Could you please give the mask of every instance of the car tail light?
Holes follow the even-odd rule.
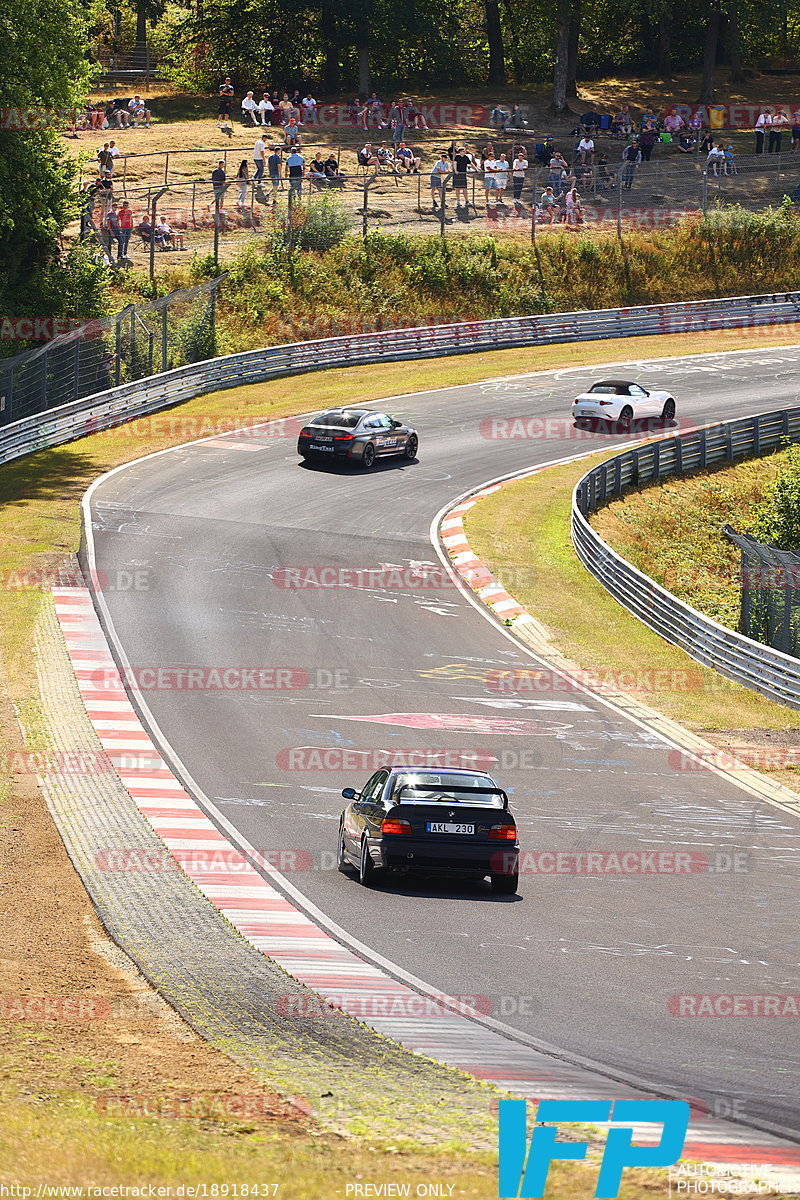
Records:
[[[334,435],[334,441],[349,441],[354,440],[355,435],[351,434],[347,434],[343,435]]]
[[[613,401],[609,400],[599,400],[598,403],[601,406],[607,406],[613,404]]]
[[[503,840],[516,840],[517,832],[515,825],[500,825],[492,826],[488,835],[490,839]]]
[[[412,828],[409,822],[404,820],[386,818],[382,820],[381,829],[382,834],[412,834]]]

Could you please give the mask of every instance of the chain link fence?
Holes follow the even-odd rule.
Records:
[[[0,361],[0,426],[54,408],[71,401],[189,363],[202,361],[216,354],[215,316],[217,291],[224,274],[195,287],[176,291],[162,298],[137,306],[129,306],[113,316],[81,323],[37,348]]]
[[[747,535],[739,534],[727,523],[723,528],[724,535],[741,550],[741,600],[740,631],[750,638],[800,659],[800,555],[761,543]]]

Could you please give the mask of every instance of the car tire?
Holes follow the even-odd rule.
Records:
[[[361,850],[358,873],[359,883],[365,887],[371,887],[377,882],[378,872],[375,867],[369,852],[367,840],[366,837],[362,839]]]
[[[351,876],[354,874],[355,869],[345,855],[343,827],[340,823],[337,848],[337,869],[342,873]]]
[[[406,442],[405,453],[405,458],[409,460],[413,460],[416,458],[418,450],[418,440],[415,435],[411,435]]]
[[[671,421],[675,418],[676,410],[676,405],[674,399],[668,399],[664,404],[661,415],[661,419],[665,421]]]
[[[511,874],[491,875],[491,887],[494,894],[511,895],[517,894],[519,878],[518,871]]]
[[[364,447],[362,452],[361,465],[365,470],[371,469],[374,465],[376,457],[375,447],[373,443],[367,443]]]
[[[633,409],[629,406],[626,405],[620,413],[617,424],[620,429],[624,431],[630,431],[631,425],[633,418]]]

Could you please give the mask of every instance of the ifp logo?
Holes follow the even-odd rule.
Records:
[[[556,1137],[560,1123],[625,1123],[624,1127],[610,1130],[607,1137],[595,1192],[596,1199],[617,1197],[624,1167],[667,1167],[678,1161],[683,1149],[690,1116],[690,1104],[676,1100],[619,1100],[614,1102],[599,1100],[541,1100],[538,1105],[535,1126],[528,1147],[526,1121],[526,1102],[522,1100],[501,1100],[499,1104],[499,1161],[498,1196],[504,1200],[544,1197],[550,1163],[556,1160],[578,1160],[586,1157],[588,1142],[557,1142]],[[662,1126],[661,1138],[657,1145],[633,1146],[634,1124],[654,1123]]]

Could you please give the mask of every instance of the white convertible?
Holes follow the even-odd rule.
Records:
[[[590,389],[575,398],[572,405],[572,413],[574,421],[601,419],[619,424],[622,428],[629,427],[633,420],[657,417],[667,421],[674,420],[677,405],[672,394],[666,391],[649,391],[636,382],[617,380],[604,380],[594,383]]]

